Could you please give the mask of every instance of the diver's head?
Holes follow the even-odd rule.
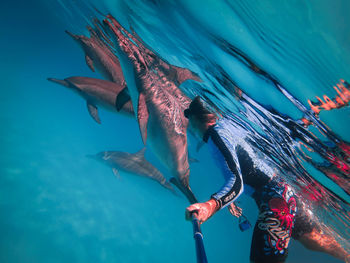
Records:
[[[206,107],[204,105],[201,100],[199,96],[196,96],[192,101],[188,108],[184,112],[185,117],[189,119],[190,124],[193,130],[202,138],[205,133],[210,126],[215,125],[217,119],[217,115],[213,112],[212,112]]]

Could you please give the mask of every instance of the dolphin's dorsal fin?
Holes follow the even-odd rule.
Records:
[[[146,147],[143,147],[141,150],[134,154],[139,158],[144,158],[145,150],[146,152]]]
[[[139,125],[139,127],[144,145],[146,145],[147,135],[147,126],[149,115],[149,114],[146,103],[145,95],[142,93],[140,93],[139,96],[137,112],[137,116]]]
[[[101,124],[101,122],[98,114],[98,110],[96,106],[88,102],[87,103],[87,107],[90,115],[97,123]]]
[[[202,81],[197,74],[193,72],[188,69],[175,66],[173,66],[172,64],[171,69],[176,71],[176,75],[175,79],[179,84],[180,85],[187,80],[194,80],[199,82],[203,82]]]
[[[126,86],[121,92],[120,91],[116,98],[116,102],[115,104],[118,112],[119,111],[120,111],[125,104],[130,100],[131,100],[131,98],[128,90]]]
[[[86,63],[90,69],[94,72],[95,72],[94,65],[93,66],[93,61],[86,53],[85,57]]]

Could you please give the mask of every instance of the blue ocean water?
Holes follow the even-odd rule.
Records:
[[[65,28],[75,33],[86,33],[84,26],[97,14],[88,4],[77,1],[38,1],[4,2],[1,9],[1,35],[0,52],[2,88],[0,119],[2,124],[1,134],[0,179],[0,204],[2,212],[0,219],[0,262],[195,262],[195,254],[191,225],[184,220],[185,198],[173,195],[150,180],[121,172],[122,180],[116,180],[109,168],[86,158],[85,155],[105,150],[137,151],[143,147],[136,121],[100,109],[101,125],[96,124],[87,113],[86,104],[82,99],[66,89],[48,82],[47,77],[63,78],[74,75],[97,77],[85,64],[83,52],[64,32]],[[198,73],[205,81],[202,87],[192,83],[185,83],[182,88],[188,95],[200,94],[222,110],[238,112],[243,106],[235,101],[232,92],[220,83],[224,72],[251,98],[295,119],[301,118],[303,114],[267,80],[251,73],[246,65],[234,56],[232,46],[242,52],[263,70],[279,80],[293,96],[307,106],[307,99],[326,94],[333,98],[336,94],[332,87],[340,78],[350,80],[349,24],[346,19],[350,4],[346,1],[331,2],[327,1],[266,1],[258,3],[253,1],[115,1],[90,1],[103,13],[111,12],[124,25],[131,23],[145,42],[162,57],[173,64],[189,68]],[[202,226],[209,262],[248,262],[252,231],[241,233],[234,218],[226,211],[221,211]],[[195,153],[196,139],[190,138],[190,152],[201,162],[191,165],[191,186],[201,201],[206,200],[222,183],[215,180],[217,171],[205,147],[199,153]],[[346,141],[350,140],[349,107],[321,113],[320,117],[337,135]],[[341,262],[324,254],[309,251],[293,240],[287,262]],[[348,196],[335,184],[304,162],[307,170],[343,198],[349,200]],[[254,222],[257,215],[256,206],[251,199],[241,196],[241,204],[250,220]],[[164,174],[169,174],[148,150],[145,156],[160,168]]]

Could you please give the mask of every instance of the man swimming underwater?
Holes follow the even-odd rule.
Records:
[[[202,224],[219,210],[231,204],[243,191],[253,197],[259,209],[259,214],[253,233],[250,256],[251,263],[276,263],[285,262],[288,254],[288,248],[290,237],[298,240],[309,249],[325,252],[345,261],[350,259],[350,255],[338,244],[334,238],[324,235],[310,220],[303,212],[293,191],[274,171],[268,160],[267,156],[254,147],[248,137],[248,132],[238,125],[230,118],[226,116],[219,119],[203,105],[199,97],[196,97],[184,113],[193,129],[208,145],[224,176],[225,185],[206,202],[193,204],[186,209],[186,219],[189,220],[194,213]]]

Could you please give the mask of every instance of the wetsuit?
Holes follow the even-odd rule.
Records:
[[[238,198],[243,191],[254,198],[259,208],[259,215],[254,230],[252,241],[250,257],[253,262],[284,262],[288,253],[288,244],[291,237],[297,211],[297,201],[293,192],[287,184],[278,182],[274,178],[276,175],[273,169],[274,165],[270,162],[268,158],[257,149],[253,148],[249,142],[249,136],[247,131],[240,127],[232,120],[226,117],[218,120],[216,124],[208,129],[203,138],[208,145],[213,155],[225,178],[225,183],[221,189],[210,197],[217,201],[218,206],[222,209]]]

